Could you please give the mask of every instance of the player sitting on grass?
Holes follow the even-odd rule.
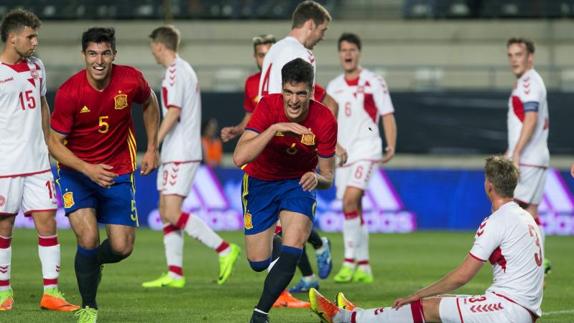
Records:
[[[502,157],[490,157],[486,160],[484,189],[492,204],[493,213],[481,223],[476,233],[473,247],[461,265],[438,281],[406,297],[397,299],[391,307],[367,309],[358,309],[340,293],[337,297],[337,305],[332,303],[313,288],[309,293],[311,308],[324,322],[491,322],[532,322],[541,316],[544,271],[542,266],[544,257],[539,228],[530,214],[513,201],[513,193],[517,183],[519,174],[512,162]],[[477,274],[488,259],[493,267],[493,283],[482,296],[439,296],[464,286]]]

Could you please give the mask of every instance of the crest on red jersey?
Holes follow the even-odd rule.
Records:
[[[120,93],[114,97],[114,107],[116,110],[120,110],[125,108],[128,106],[128,102],[127,95],[125,94]]]
[[[303,134],[301,138],[301,143],[308,146],[311,146],[315,144],[315,135],[311,133],[312,134]]]

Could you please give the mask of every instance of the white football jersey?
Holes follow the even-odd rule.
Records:
[[[489,260],[492,265],[493,275],[493,283],[487,290],[504,296],[510,299],[541,317],[541,307],[543,292],[544,268],[543,270],[544,250],[539,229],[531,215],[514,202],[508,202],[484,220],[476,232],[474,244],[470,252],[471,256],[482,261]]]
[[[549,127],[549,118],[546,87],[540,75],[533,68],[522,75],[517,81],[510,97],[508,104],[509,108],[507,117],[508,135],[508,157],[511,157],[515,147],[519,139],[526,111],[538,111],[538,116],[536,126],[530,140],[524,147],[520,160],[520,165],[531,166],[538,166],[547,167],[549,164],[549,153],[547,142]]]
[[[291,36],[287,36],[272,46],[266,55],[262,66],[262,70],[259,86],[259,97],[270,94],[282,93],[282,79],[281,70],[285,64],[297,58],[300,58],[313,65],[314,72],[316,75],[316,60],[312,51],[304,47],[298,40]]]
[[[177,123],[165,137],[162,144],[161,157],[161,163],[174,162],[202,161],[202,151],[200,134],[201,122],[201,99],[199,83],[195,72],[189,63],[177,56],[176,60],[166,69],[162,84],[161,98],[163,115],[165,116],[168,110],[168,107],[181,108],[180,117]]]
[[[377,161],[382,159],[382,141],[379,131],[378,122],[381,115],[393,113],[394,109],[385,80],[380,76],[366,69],[362,69],[357,80],[346,80],[343,73],[328,84],[327,93],[337,101],[339,107],[338,118],[338,143],[348,151],[348,164],[360,160],[372,160]]]
[[[50,169],[48,150],[45,141],[42,126],[41,97],[46,96],[46,76],[45,67],[39,58],[31,57],[12,65],[0,63],[0,157],[0,177],[10,177],[28,175],[44,171]]]

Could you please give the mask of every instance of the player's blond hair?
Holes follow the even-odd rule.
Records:
[[[502,197],[513,197],[515,189],[517,185],[519,176],[519,171],[514,165],[512,161],[501,156],[491,156],[486,159],[485,170],[485,176],[487,181],[493,184],[495,192]]]
[[[181,40],[180,33],[178,29],[172,25],[162,26],[157,28],[153,30],[149,37],[153,42],[161,43],[165,45],[169,49],[177,52],[179,47],[180,41]]]

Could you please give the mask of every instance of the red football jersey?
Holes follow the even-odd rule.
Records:
[[[111,171],[119,175],[133,172],[136,167],[136,144],[135,135],[131,113],[132,103],[144,103],[149,98],[151,89],[140,71],[132,67],[114,64],[112,68],[111,81],[103,91],[99,91],[93,88],[88,82],[85,69],[72,76],[58,89],[55,99],[55,106],[51,120],[51,128],[60,133],[66,135],[66,146],[79,158],[89,163],[95,164],[104,163],[114,167]]]
[[[245,111],[251,113],[254,111],[259,99],[258,95],[259,83],[261,72],[259,72],[249,76],[245,81],[244,98],[243,106]]]
[[[252,177],[263,180],[279,180],[299,178],[305,173],[317,169],[318,157],[327,158],[334,156],[337,137],[337,123],[329,109],[314,100],[309,103],[309,111],[307,117],[300,124],[310,129],[314,135],[312,139],[291,133],[277,133],[257,158],[245,167],[244,171]],[[287,118],[284,111],[283,98],[281,94],[272,94],[262,98],[258,104],[252,117],[245,129],[261,133],[273,124],[283,122],[290,122]]]

